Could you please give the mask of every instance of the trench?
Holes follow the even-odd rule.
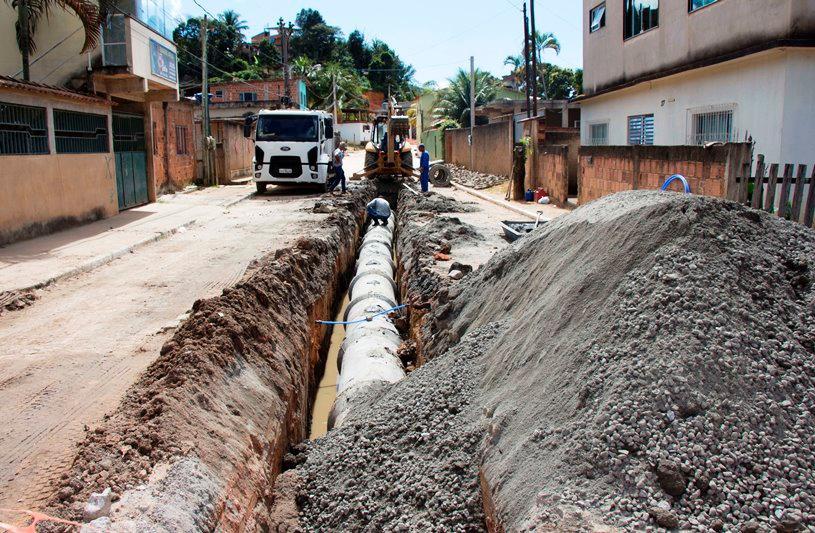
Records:
[[[341,325],[333,325],[327,335],[328,339],[315,374],[317,385],[312,397],[311,403],[308,438],[312,440],[325,436],[331,427],[332,410],[337,399],[337,388],[340,381],[340,368],[339,362],[349,326]],[[377,195],[383,196],[390,204],[393,216],[390,222],[392,233],[390,260],[394,263],[393,273],[395,304],[399,305],[400,295],[396,288],[398,257],[396,227],[399,189],[401,185],[395,183],[379,182],[377,186]],[[337,299],[333,307],[335,311],[331,321],[340,322],[345,321],[350,302],[350,281],[356,274],[358,264],[345,273]],[[365,236],[371,228],[367,219],[355,248],[355,256],[358,260]],[[403,340],[404,332],[400,332],[399,337]],[[401,370],[405,371],[404,363]]]

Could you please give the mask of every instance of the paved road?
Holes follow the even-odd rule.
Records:
[[[311,214],[316,192],[286,189],[252,197],[228,208],[219,206],[220,215],[135,251],[90,272],[57,283],[42,291],[40,298],[32,307],[0,316],[0,507],[38,508],[47,497],[48,484],[66,469],[72,457],[74,444],[82,438],[84,425],[91,427],[117,406],[124,392],[153,360],[178,320],[196,299],[216,295],[240,278],[251,260],[289,243],[298,236],[317,228],[326,215]]]

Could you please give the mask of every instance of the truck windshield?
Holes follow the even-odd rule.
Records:
[[[260,115],[258,122],[256,141],[309,142],[317,141],[318,133],[318,124],[316,116],[281,115]]]

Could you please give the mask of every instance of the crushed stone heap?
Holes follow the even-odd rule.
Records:
[[[580,528],[608,524],[634,530],[652,524],[702,530],[758,530],[771,527],[789,531],[815,526],[815,232],[723,200],[657,192],[629,192],[603,198],[553,222],[494,258],[468,282],[437,330],[448,331],[446,340],[439,335],[438,353],[474,328],[502,319],[507,326],[484,351],[485,374],[481,396],[490,430],[481,458],[495,518],[509,530],[547,526]]]
[[[508,181],[508,177],[499,175],[486,174],[476,171],[454,165],[449,165],[451,170],[451,180],[470,188],[478,190],[490,188]]]
[[[815,235],[814,231],[723,200],[637,190],[602,198],[553,221],[497,254],[491,261],[449,290],[449,302],[438,302],[423,325],[428,363],[373,401],[370,412],[312,445],[298,471],[304,481],[299,493],[300,519],[305,529],[464,531],[484,528],[484,521],[508,531],[676,528],[704,531],[800,531],[815,528]]]

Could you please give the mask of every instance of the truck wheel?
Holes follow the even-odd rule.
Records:
[[[261,182],[256,182],[256,189],[258,194],[263,193],[265,192],[267,187],[267,183]]]
[[[366,170],[372,168],[376,166],[378,162],[378,152],[370,152],[366,151],[365,156],[365,162],[364,167]]]

